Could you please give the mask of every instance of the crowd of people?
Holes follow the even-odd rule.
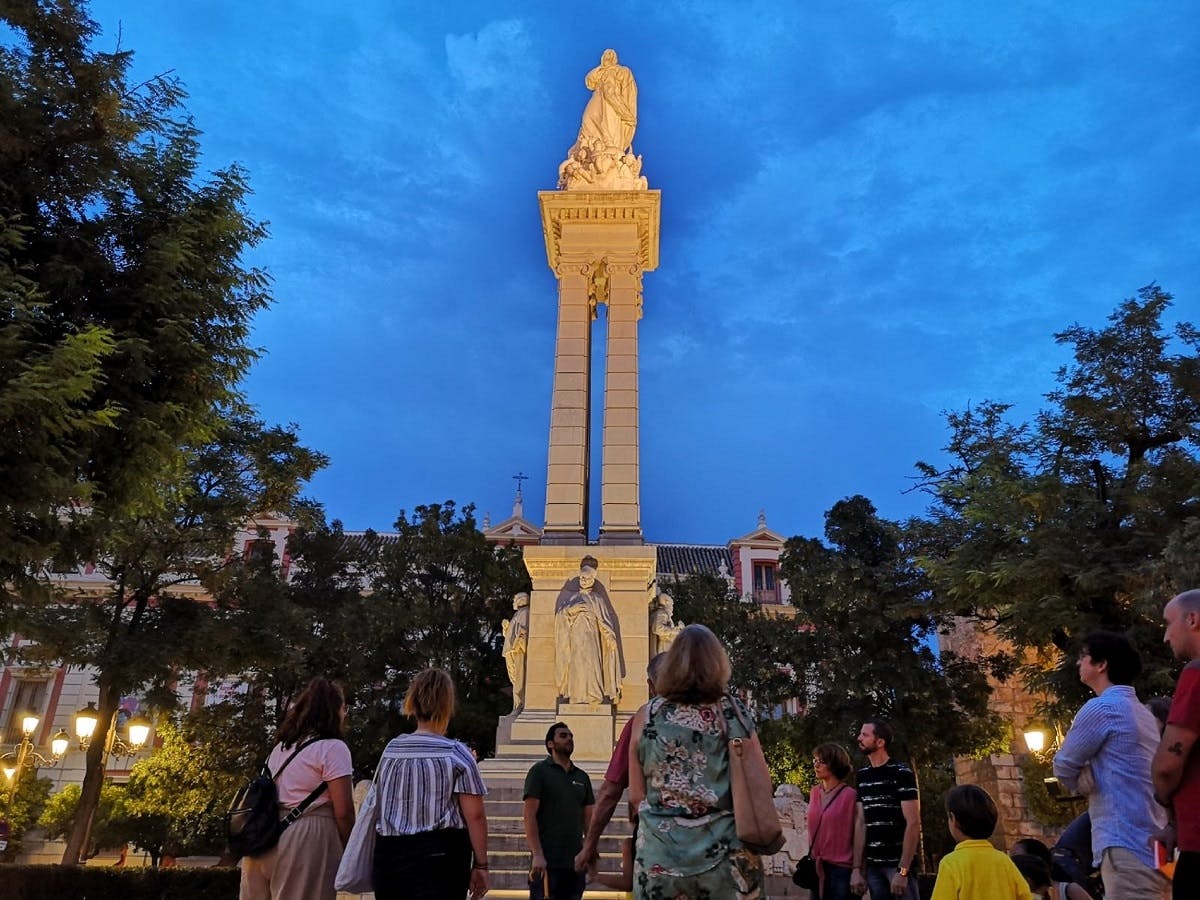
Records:
[[[649,701],[626,723],[598,791],[573,760],[574,736],[566,722],[554,722],[545,737],[547,756],[528,771],[523,788],[523,825],[530,856],[530,900],[579,900],[590,881],[644,900],[699,898],[750,900],[764,896],[762,859],[738,838],[731,797],[729,741],[754,734],[753,718],[729,690],[730,660],[719,639],[703,625],[688,625],[647,670]],[[1088,811],[1052,849],[1033,837],[1017,840],[1006,854],[992,843],[999,816],[995,800],[979,786],[963,784],[948,791],[944,809],[956,847],[939,862],[932,900],[1081,900],[1093,896],[1086,882],[1094,867],[1106,899],[1200,897],[1200,589],[1177,594],[1164,608],[1165,640],[1186,666],[1160,723],[1130,686],[1141,670],[1137,650],[1124,635],[1099,631],[1085,637],[1077,662],[1081,681],[1097,695],[1082,706],[1052,761],[1063,788],[1087,797]],[[403,706],[417,728],[390,741],[376,767],[373,884],[378,900],[476,900],[488,892],[488,829],[483,800],[486,790],[473,753],[445,735],[455,704],[454,685],[446,672],[431,668],[413,677]],[[835,743],[823,743],[812,752],[814,780],[808,810],[809,849],[819,877],[813,900],[918,898],[915,868],[920,837],[919,794],[913,770],[892,757],[893,730],[885,720],[863,722],[856,745],[867,763],[853,773],[849,751]],[[350,753],[342,738],[346,705],[337,687],[318,677],[288,711],[267,765],[277,774],[281,813],[307,804],[273,849],[242,863],[241,900],[333,899],[335,872],[354,820]],[[598,873],[598,843],[626,791],[633,837],[623,842],[620,874]]]

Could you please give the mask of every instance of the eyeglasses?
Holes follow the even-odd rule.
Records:
[[[814,767],[821,765],[829,765],[824,760],[816,757],[812,758],[812,763]]]

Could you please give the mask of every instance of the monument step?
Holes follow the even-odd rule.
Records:
[[[511,832],[507,833],[489,830],[488,843],[490,856],[491,850],[522,851],[527,851],[527,842],[523,833]],[[601,855],[610,854],[618,859],[620,855],[621,841],[629,835],[606,834],[601,836],[599,847]]]

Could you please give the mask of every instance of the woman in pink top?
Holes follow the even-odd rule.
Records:
[[[856,792],[845,780],[852,770],[847,749],[833,743],[821,744],[814,752],[813,763],[817,781],[811,792],[807,820],[811,855],[816,862],[820,878],[819,888],[812,900],[851,900],[850,879],[853,861],[853,840],[858,806]]]
[[[298,748],[302,748],[276,779],[281,815],[297,806],[323,783],[326,789],[309,805],[305,812],[284,830],[277,845],[262,856],[243,858],[239,900],[335,900],[334,880],[344,846],[355,820],[351,788],[352,761],[349,749],[342,739],[346,706],[341,689],[324,678],[314,678],[288,710],[266,765],[274,774]]]

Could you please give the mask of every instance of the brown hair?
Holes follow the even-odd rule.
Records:
[[[436,731],[444,731],[455,710],[456,700],[454,685],[450,675],[446,671],[436,668],[430,668],[422,671],[413,677],[405,697],[403,707],[403,714],[413,716],[419,721],[428,721]]]
[[[286,748],[290,748],[305,738],[312,736],[323,739],[343,738],[343,719],[342,712],[345,705],[343,692],[337,685],[323,677],[319,676],[312,679],[304,690],[289,708],[277,733],[276,740]]]
[[[726,694],[731,673],[731,665],[726,651],[721,642],[711,630],[701,624],[692,624],[685,627],[672,643],[655,681],[656,689],[660,695],[674,702],[691,704],[714,702]]]
[[[837,779],[844,780],[849,774],[852,768],[848,751],[840,745],[835,743],[824,743],[817,747],[813,753],[814,759],[818,759],[826,765]]]

